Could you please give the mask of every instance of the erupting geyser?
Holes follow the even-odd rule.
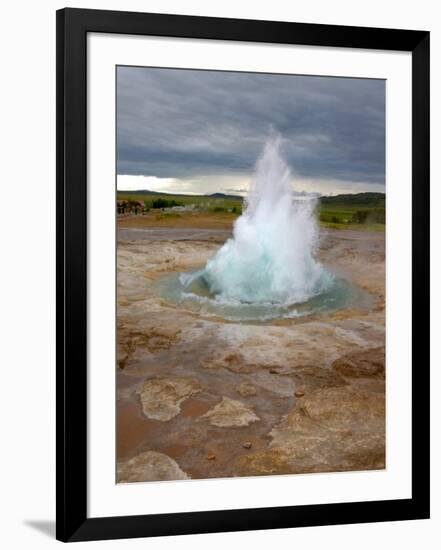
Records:
[[[291,172],[280,153],[281,138],[273,133],[268,140],[256,165],[256,169],[244,207],[243,213],[237,220],[234,226],[233,237],[226,242],[204,268],[195,272],[169,276],[159,282],[163,297],[201,315],[218,316],[231,321],[250,321],[265,322],[272,319],[296,317],[348,307],[369,307],[370,299],[365,293],[324,269],[315,257],[318,240],[318,230],[315,213],[316,198],[295,194],[291,187]]]
[[[280,154],[281,138],[273,134],[268,140],[256,165],[256,169],[245,203],[243,213],[234,225],[233,239],[229,239],[201,271],[191,274],[181,274],[181,283],[188,288],[198,279],[205,284],[210,294],[223,303],[260,304],[277,304],[285,306],[302,303],[327,289],[333,278],[314,257],[318,236],[315,214],[316,199],[308,197],[295,196],[291,186],[291,171]]]

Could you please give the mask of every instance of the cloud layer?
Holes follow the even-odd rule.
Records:
[[[209,193],[227,186],[230,179],[233,188],[250,176],[256,159],[271,128],[280,132],[285,139],[285,154],[298,180],[324,187],[335,185],[347,190],[351,187],[376,190],[383,188],[385,176],[385,85],[383,80],[299,76],[149,68],[117,67],[117,139],[118,175],[150,176],[186,182],[186,186],[204,187],[204,181],[211,182]]]

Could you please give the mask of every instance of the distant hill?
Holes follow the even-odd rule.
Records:
[[[163,192],[159,192],[151,190],[141,189],[143,190],[136,190],[124,191],[118,190],[117,193],[118,197],[120,196],[135,195],[140,196],[138,195],[151,196],[160,196],[169,195],[185,197],[189,195],[181,194],[169,193]]]
[[[323,196],[319,197],[319,201],[323,206],[328,205],[345,205],[349,206],[353,205],[371,207],[385,207],[385,193],[371,192],[362,192],[364,193],[334,195],[330,196]],[[161,192],[143,189],[145,190],[122,191],[118,191],[118,197],[137,196],[164,196],[188,198],[192,197],[199,200],[204,198],[219,199],[242,201],[243,197],[239,195],[226,194],[218,192],[207,195],[191,195],[171,193]]]
[[[124,191],[118,190],[118,195],[135,195],[156,196],[160,195],[163,196],[168,195],[176,197],[177,196],[187,197],[191,196],[204,197],[216,198],[225,199],[240,199],[244,198],[240,195],[226,194],[218,192],[212,194],[202,195],[190,195],[175,193],[170,193],[162,191],[161,192],[150,190],[143,189],[145,190],[138,190]]]
[[[242,196],[238,195],[226,194],[218,192],[209,195],[205,195],[211,198],[228,199],[238,200],[242,200],[243,198]]]
[[[369,192],[363,192],[365,193],[349,194],[343,194],[332,196],[323,196],[319,198],[321,205],[331,205],[335,204],[342,205],[355,205],[370,207],[385,207],[385,193]]]

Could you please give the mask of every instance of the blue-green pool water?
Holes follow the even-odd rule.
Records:
[[[369,308],[373,301],[368,293],[341,277],[331,274],[329,283],[325,289],[301,303],[285,303],[261,301],[257,303],[227,299],[221,294],[213,294],[210,290],[203,270],[191,273],[183,273],[167,276],[156,283],[158,292],[162,298],[184,309],[202,316],[213,317],[221,317],[229,321],[251,321],[262,322],[279,319],[297,318],[319,313],[330,312],[347,308]]]

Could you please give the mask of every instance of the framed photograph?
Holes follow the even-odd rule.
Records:
[[[57,11],[57,539],[75,541],[429,518],[429,32],[73,9]]]

